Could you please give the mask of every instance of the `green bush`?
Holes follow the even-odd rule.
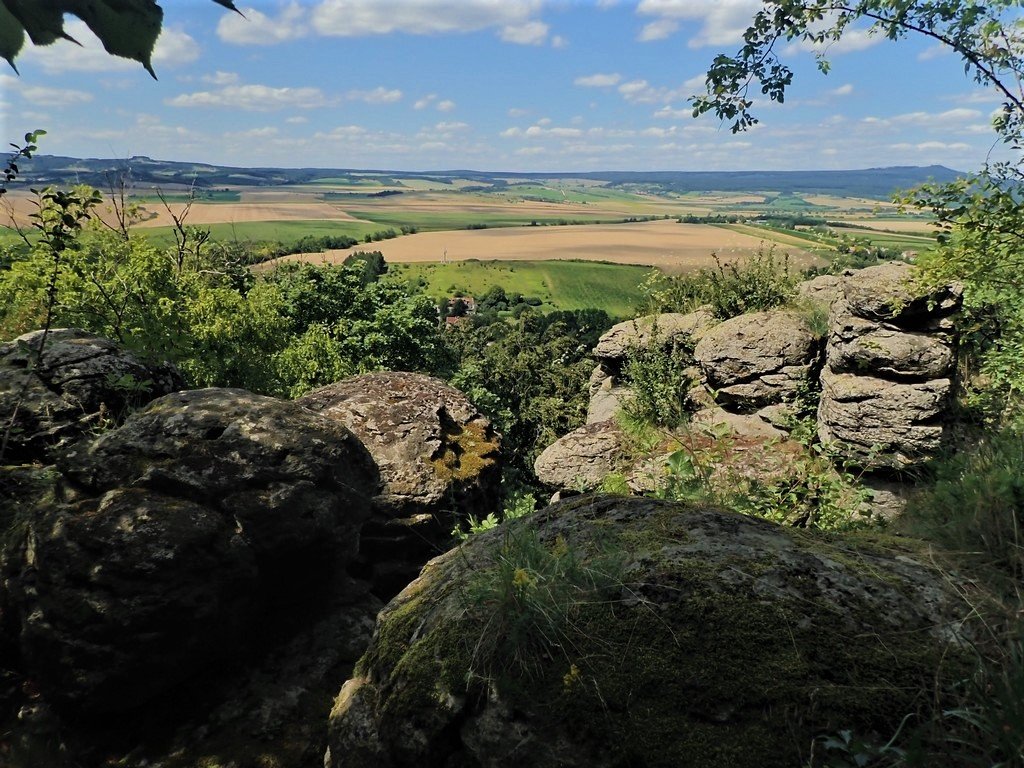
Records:
[[[695,383],[690,372],[693,365],[693,347],[678,341],[667,341],[661,337],[659,330],[655,324],[648,344],[629,349],[622,379],[634,394],[623,406],[633,420],[670,428],[682,425],[688,420],[687,393]]]
[[[703,269],[695,273],[676,276],[654,273],[643,286],[646,295],[641,314],[653,314],[665,312],[688,312],[707,304],[718,318],[726,319],[746,313],[770,309],[787,304],[795,297],[796,287],[803,276],[791,269],[788,254],[778,257],[773,246],[766,249],[762,246],[756,254],[742,261],[726,263],[716,254],[712,254],[716,264],[715,269]]]

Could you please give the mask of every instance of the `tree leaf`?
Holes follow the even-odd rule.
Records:
[[[155,79],[156,77],[151,65],[152,53],[162,27],[163,11],[154,0],[79,0],[67,4],[75,7],[70,10],[85,22],[103,44],[106,51],[110,54],[139,61]]]
[[[0,54],[11,66],[17,72],[14,60],[24,45],[25,35],[23,27],[11,13],[4,3],[0,1]]]

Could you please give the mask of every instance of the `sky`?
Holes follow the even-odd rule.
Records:
[[[5,141],[17,141],[27,130],[46,129],[41,153],[122,159],[136,156],[240,166],[551,172],[614,170],[803,170],[939,164],[965,171],[1007,154],[990,125],[999,96],[972,83],[956,57],[924,40],[889,41],[858,31],[828,49],[832,69],[826,77],[818,72],[814,52],[796,44],[783,48],[784,59],[797,73],[784,105],[759,104],[756,129],[736,136],[711,115],[693,120],[687,97],[703,91],[704,73],[716,53],[733,53],[760,0],[264,0],[238,3],[244,18],[206,0],[164,0],[164,28],[154,54],[156,81],[137,63],[108,56],[83,23],[68,17],[67,30],[83,47],[66,42],[26,49],[17,61],[19,73],[0,73],[0,119]]]

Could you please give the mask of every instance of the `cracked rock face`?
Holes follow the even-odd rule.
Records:
[[[53,329],[46,335],[41,362],[37,366],[36,359],[43,336],[43,331],[32,332],[0,345],[0,425],[13,424],[3,462],[8,464],[38,462],[50,463],[60,450],[89,432],[123,420],[129,410],[162,395],[182,389],[184,385],[180,375],[172,366],[151,364],[107,339],[78,329]]]
[[[614,326],[602,335],[593,351],[594,358],[607,363],[616,363],[620,366],[629,357],[631,350],[640,347],[645,347],[657,340],[669,348],[675,343],[692,344],[701,338],[705,332],[715,324],[716,320],[712,313],[704,308],[690,313],[667,313],[646,316],[620,323]]]
[[[537,479],[551,488],[581,492],[593,490],[599,486],[609,474],[623,468],[624,459],[623,452],[624,434],[615,419],[608,419],[604,421],[587,424],[565,435],[549,446],[537,457],[534,468]]]
[[[913,268],[905,264],[893,263],[858,271],[842,281],[842,294],[831,304],[825,368],[821,375],[822,393],[818,413],[818,432],[822,440],[849,461],[869,471],[898,472],[919,466],[939,454],[946,434],[946,419],[953,395],[957,341],[951,315],[958,311],[963,296],[956,285],[929,292],[915,284]]]
[[[451,530],[471,516],[481,519],[498,510],[500,475],[500,438],[488,421],[461,392],[432,377],[414,373],[382,372],[351,377],[308,394],[297,401],[304,407],[345,425],[362,441],[378,466],[383,486],[373,503],[374,514],[363,528],[361,544],[362,557],[381,593],[390,597],[414,577],[424,562],[451,546]]]
[[[801,315],[790,311],[769,311],[738,316],[725,321],[707,332],[697,345],[694,354],[708,387],[715,393],[717,402],[728,409],[743,413],[750,413],[768,405],[791,401],[808,381],[818,361],[819,343]]]
[[[279,612],[319,589],[356,554],[359,525],[366,519],[379,479],[367,451],[345,427],[291,403],[236,390],[210,389],[168,395],[155,401],[91,444],[78,443],[61,458],[59,476],[28,516],[23,539],[3,553],[1,599],[6,630],[15,634],[28,672],[56,703],[87,713],[128,711],[231,657],[272,628]]]
[[[487,532],[428,564],[423,573],[379,614],[373,641],[334,703],[326,768],[394,768],[423,765],[554,768],[714,766],[780,768],[810,764],[808,752],[818,735],[850,727],[855,733],[892,733],[908,711],[918,711],[920,690],[935,690],[935,679],[956,680],[971,666],[959,631],[966,606],[912,541],[895,539],[872,544],[854,537],[823,540],[757,519],[712,508],[647,499],[588,496],[559,503],[517,522],[515,541],[537,542],[527,555],[509,547],[508,531]],[[581,579],[566,601],[541,604],[548,613],[535,616],[515,599],[501,600],[500,565],[522,567],[525,577],[508,588],[547,594],[529,580],[573,579],[568,571],[537,567],[538,549],[550,564],[571,557],[573,572],[600,576],[596,581]],[[493,599],[467,599],[482,592]],[[502,631],[516,626],[517,637]]]

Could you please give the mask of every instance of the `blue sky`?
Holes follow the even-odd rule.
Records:
[[[206,0],[165,0],[165,27],[155,54],[156,82],[137,64],[107,56],[85,27],[72,20],[68,30],[84,47],[63,43],[24,51],[18,62],[21,75],[0,74],[0,115],[6,140],[13,141],[30,129],[47,129],[41,150],[49,154],[124,158],[135,155],[243,166],[301,166],[432,170],[460,168],[524,171],[822,169],[941,164],[960,169],[976,169],[992,151],[1005,154],[989,124],[1000,99],[970,82],[957,58],[920,40],[888,41],[858,33],[832,46],[830,75],[818,74],[813,53],[791,45],[784,54],[797,76],[785,105],[764,105],[756,130],[736,136],[710,116],[693,120],[686,98],[702,88],[703,74],[716,52],[733,52],[759,0],[343,0],[239,2],[244,19]]]

